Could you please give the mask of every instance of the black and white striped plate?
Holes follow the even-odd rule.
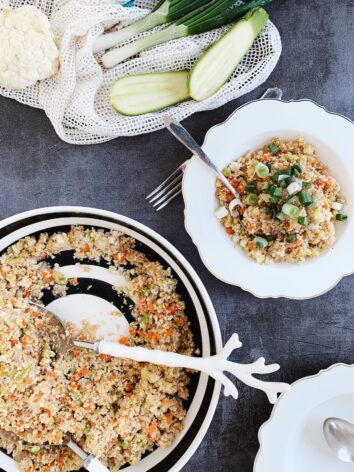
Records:
[[[50,207],[26,212],[6,219],[0,225],[0,254],[23,237],[44,232],[51,233],[68,230],[74,225],[118,230],[136,239],[138,250],[142,251],[151,260],[158,260],[165,268],[170,267],[174,276],[178,281],[177,289],[186,304],[186,309],[197,346],[204,356],[217,353],[222,347],[220,329],[212,303],[200,279],[185,258],[166,240],[145,226],[131,219],[111,212],[81,207]],[[98,265],[88,261],[78,265],[71,251],[63,251],[50,264],[57,263],[68,277],[77,277],[79,283],[63,299],[55,300],[50,294],[44,301],[51,310],[77,323],[77,317],[81,315],[86,319],[102,322],[101,333],[107,337],[112,331],[115,339],[124,333],[128,326],[130,315],[119,296],[111,287],[116,282],[112,273],[108,271],[104,262]],[[190,387],[190,399],[186,402],[187,414],[182,432],[172,446],[166,449],[159,448],[145,456],[134,468],[128,466],[121,468],[126,472],[158,472],[178,472],[194,453],[205,435],[215,411],[221,387],[205,374],[194,374]],[[19,472],[15,462],[3,452],[0,452],[0,471],[9,472]],[[123,317],[111,317],[112,304],[123,313]]]

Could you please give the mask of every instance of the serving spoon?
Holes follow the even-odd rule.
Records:
[[[337,457],[339,459],[344,462],[354,462],[354,425],[346,420],[332,417],[325,420],[323,426],[323,432],[328,445]]]
[[[253,377],[253,374],[268,374],[276,371],[281,367],[277,364],[265,365],[265,359],[261,358],[250,364],[240,364],[227,360],[233,350],[242,346],[237,333],[233,334],[220,353],[212,356],[198,358],[165,351],[148,349],[141,347],[133,347],[102,340],[94,342],[78,341],[67,335],[65,326],[61,319],[41,305],[30,302],[30,304],[40,310],[46,317],[48,321],[45,325],[46,335],[51,337],[51,343],[58,355],[63,355],[75,347],[85,348],[93,351],[97,354],[103,354],[131,360],[176,368],[190,369],[206,373],[224,386],[224,395],[238,399],[238,389],[223,372],[228,372],[247,385],[264,391],[271,403],[276,403],[279,394],[288,391],[290,387],[288,384],[280,382],[265,382]]]
[[[18,443],[20,442],[23,449],[31,451],[34,448],[49,448],[61,446],[66,446],[70,449],[84,461],[82,465],[83,468],[90,472],[109,472],[109,469],[102,464],[94,455],[89,455],[84,451],[75,443],[71,440],[70,436],[64,436],[62,443],[58,444],[32,444],[26,441],[24,441],[15,434],[0,428],[0,436],[14,443]],[[16,460],[20,460],[20,455],[18,455]]]

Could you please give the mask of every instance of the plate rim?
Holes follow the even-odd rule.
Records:
[[[263,294],[257,293],[257,290],[248,288],[241,282],[227,280],[214,269],[209,262],[200,244],[196,242],[197,238],[194,233],[189,224],[189,211],[186,187],[186,176],[193,159],[199,159],[193,156],[187,160],[182,182],[182,194],[185,206],[184,211],[184,225],[187,232],[196,248],[201,259],[208,271],[218,279],[227,284],[238,287],[243,290],[260,299],[265,299],[270,298],[274,299],[285,298],[292,300],[308,300],[325,294],[337,286],[343,278],[354,274],[354,268],[348,272],[346,272],[338,277],[332,284],[322,291],[308,296],[292,296],[284,294]],[[209,128],[205,135],[203,143],[201,146],[204,150],[211,134],[218,128],[221,127],[227,123],[241,110],[260,102],[272,102],[284,105],[298,104],[305,103],[309,103],[320,109],[324,113],[335,117],[344,119],[350,124],[354,126],[354,121],[342,114],[330,111],[324,106],[311,99],[306,98],[304,99],[282,100],[271,98],[257,98],[238,107],[223,121]]]
[[[289,396],[296,386],[305,382],[309,382],[317,379],[328,374],[337,369],[343,368],[354,369],[354,364],[351,364],[339,362],[334,364],[333,364],[326,368],[322,369],[315,374],[303,377],[295,381],[291,384],[291,388],[289,392],[283,393],[279,396],[277,403],[275,404],[269,417],[260,427],[257,435],[259,446],[255,459],[253,467],[253,472],[262,472],[261,470],[257,470],[260,464],[261,454],[265,447],[265,434],[269,428],[269,425],[273,422],[278,419],[276,415],[279,409],[279,406],[284,398],[284,397]]]
[[[93,217],[96,215],[109,218],[118,219],[123,223],[125,223],[144,232],[148,237],[152,237],[166,249],[171,252],[182,265],[189,274],[199,290],[207,309],[215,338],[216,353],[222,349],[222,337],[219,322],[213,305],[210,297],[202,281],[192,266],[180,251],[171,243],[157,232],[146,225],[131,218],[118,213],[107,210],[103,210],[91,207],[77,206],[67,206],[57,206],[43,207],[18,213],[10,216],[0,221],[0,230],[9,225],[33,216],[43,215],[60,212],[65,213],[91,213]],[[179,472],[182,468],[192,457],[200,445],[209,428],[218,404],[221,390],[221,384],[215,381],[210,402],[201,427],[195,436],[187,449],[173,466],[169,470],[169,472]]]

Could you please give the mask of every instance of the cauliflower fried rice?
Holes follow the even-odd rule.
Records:
[[[335,222],[348,219],[341,211],[345,201],[340,192],[340,185],[330,174],[328,168],[318,159],[313,145],[307,143],[301,138],[286,142],[275,136],[272,141],[259,150],[249,153],[228,165],[223,172],[242,198],[238,201],[219,180],[216,184],[216,194],[219,205],[216,215],[233,241],[249,256],[259,263],[289,262],[294,263],[301,262],[308,258],[317,257],[323,251],[330,249],[334,244],[336,239]]]
[[[134,320],[130,325],[129,336],[116,340],[127,345],[135,345],[192,355],[194,351],[193,339],[184,310],[184,303],[176,292],[176,282],[172,277],[169,269],[165,269],[157,262],[149,261],[143,253],[136,250],[134,239],[117,232],[73,227],[70,232],[26,237],[10,247],[0,258],[0,324],[0,428],[13,433],[20,439],[15,443],[0,435],[0,445],[18,461],[21,472],[62,472],[78,470],[83,461],[68,449],[60,445],[66,433],[89,454],[94,454],[114,472],[126,463],[136,464],[145,452],[159,446],[168,447],[181,431],[186,413],[182,401],[188,398],[189,375],[183,370],[135,362],[102,355],[98,356],[91,351],[76,348],[61,358],[56,354],[45,333],[45,316],[27,301],[40,301],[44,290],[50,290],[57,296],[65,296],[70,281],[66,280],[58,268],[50,266],[47,261],[57,253],[69,249],[74,250],[76,259],[98,261],[103,258],[111,265],[110,270],[122,273],[128,282],[123,291],[136,305],[131,309]],[[21,445],[21,439],[36,446],[26,451]],[[46,443],[59,445],[49,448],[40,446]],[[88,331],[85,339],[91,339]]]

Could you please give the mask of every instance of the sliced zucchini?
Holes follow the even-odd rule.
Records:
[[[204,53],[191,70],[189,78],[189,92],[191,97],[198,101],[204,100],[215,94],[228,80],[234,71],[253,44],[258,35],[265,25],[269,17],[266,11],[262,7],[249,12],[230,29],[226,34]]]
[[[159,110],[183,101],[189,98],[188,89],[188,75],[189,71],[178,71],[175,72],[151,73],[127,76],[116,81],[113,85],[110,92],[110,102],[114,109],[122,114],[132,116],[139,115]]]

